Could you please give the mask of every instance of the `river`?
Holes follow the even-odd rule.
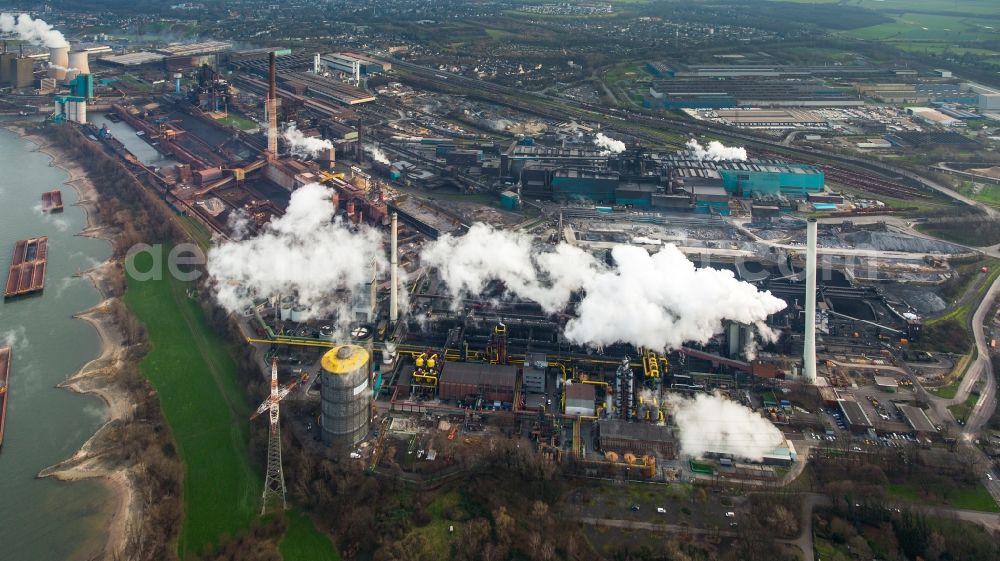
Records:
[[[72,204],[78,199],[75,189],[63,183],[69,175],[59,168],[50,166],[50,156],[34,151],[37,146],[0,127],[0,262],[0,276],[5,282],[11,253],[15,240],[44,235],[49,236],[48,264],[44,294],[0,303],[0,338],[14,344],[5,442],[0,453],[0,560],[62,561],[93,558],[104,547],[105,531],[116,504],[101,481],[68,482],[34,478],[39,471],[72,455],[106,419],[106,409],[100,400],[90,395],[80,395],[55,387],[99,353],[100,340],[94,328],[71,316],[100,302],[100,295],[88,280],[73,275],[106,260],[112,250],[107,242],[75,235],[87,225],[84,210]],[[61,188],[66,211],[47,216],[39,211],[42,192]]]

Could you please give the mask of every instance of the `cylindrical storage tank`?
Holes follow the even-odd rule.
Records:
[[[67,115],[67,120],[82,124],[87,122],[87,107],[86,102],[80,101],[75,101],[68,104],[70,109]]]
[[[294,302],[294,298],[286,297],[281,299],[279,307],[279,312],[281,321],[290,321],[292,317],[292,314]]]
[[[67,80],[72,80],[76,75],[83,74],[90,74],[88,57],[88,53],[85,51],[78,51],[69,53],[68,60]]]
[[[58,47],[50,48],[49,67],[48,74],[50,78],[54,78],[58,80],[64,80],[66,76],[66,72],[69,67],[69,46],[65,47]]]
[[[301,305],[297,305],[292,308],[290,315],[291,321],[296,322],[301,322],[305,321],[308,308]]]
[[[351,447],[362,441],[368,434],[371,417],[372,389],[370,385],[370,353],[365,349],[356,345],[340,345],[328,351],[321,360],[321,398],[322,434],[324,443],[330,446]]]

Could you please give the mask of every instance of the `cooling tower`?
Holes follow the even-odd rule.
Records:
[[[54,78],[60,81],[66,79],[66,72],[69,67],[69,47],[55,47],[50,48],[49,67],[48,74],[50,78]]]
[[[67,74],[67,80],[71,80],[79,74],[90,74],[90,71],[88,61],[88,53],[85,51],[77,51],[68,54],[69,64]]]

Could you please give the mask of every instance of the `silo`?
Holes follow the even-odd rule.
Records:
[[[280,321],[290,321],[292,318],[292,314],[295,298],[291,296],[281,298],[279,307],[280,317]]]
[[[65,47],[56,47],[50,48],[49,67],[48,74],[50,78],[54,78],[62,82],[66,77],[66,72],[69,66],[69,46]]]
[[[321,405],[323,442],[329,446],[353,447],[367,436],[371,419],[370,354],[366,349],[356,345],[342,345],[333,348],[324,355],[321,361]]]

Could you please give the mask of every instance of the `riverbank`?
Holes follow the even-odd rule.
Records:
[[[107,453],[118,446],[115,434],[119,426],[129,422],[133,413],[132,396],[119,379],[126,357],[125,338],[111,311],[117,299],[113,294],[115,279],[123,274],[119,264],[110,259],[89,270],[80,272],[80,276],[88,279],[104,299],[99,304],[73,316],[94,327],[100,338],[100,354],[58,386],[74,392],[95,394],[107,405],[107,420],[81,447],[72,457],[40,471],[37,477],[51,477],[65,482],[99,478],[114,496],[116,506],[107,527],[107,538],[102,557],[113,558],[125,549],[129,537],[127,532],[143,519],[132,472],[138,466],[106,461]],[[82,167],[46,138],[29,133],[23,128],[12,126],[12,130],[21,137],[37,145],[37,151],[48,155],[52,160],[49,165],[63,169],[70,177],[65,183],[77,192],[78,200],[75,204],[85,211],[87,224],[85,229],[77,234],[114,243],[119,232],[97,223],[99,198],[96,186]]]

